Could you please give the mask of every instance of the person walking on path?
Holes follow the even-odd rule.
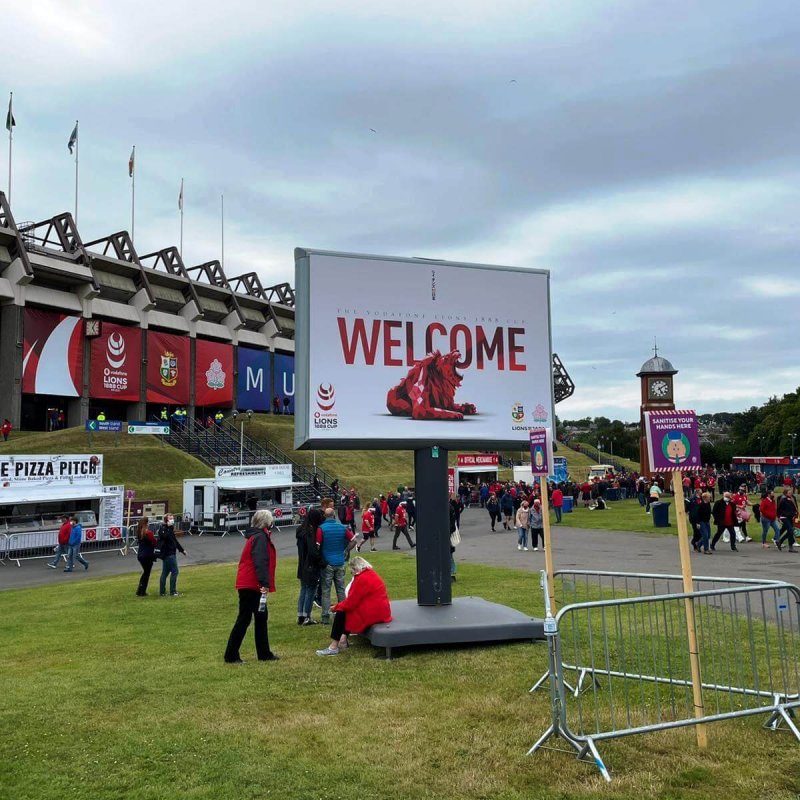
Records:
[[[142,569],[142,574],[140,578],[136,594],[138,596],[147,596],[147,590],[152,567],[156,559],[155,556],[156,540],[154,535],[149,528],[149,517],[143,517],[139,522],[137,526],[136,535],[138,546],[137,558]]]
[[[542,549],[544,549],[544,534],[543,515],[541,502],[537,497],[534,501],[530,511],[530,515],[529,519],[531,531],[531,544],[534,551],[538,551],[540,538],[542,545]]]
[[[491,532],[496,532],[495,524],[499,522],[501,518],[500,509],[498,501],[494,492],[491,492],[486,502],[486,508],[489,514],[491,527]]]
[[[780,529],[777,520],[777,504],[774,496],[774,492],[771,489],[766,491],[760,502],[759,507],[761,516],[762,534],[762,548],[770,548],[767,540],[770,527],[773,531],[773,541],[777,544],[780,537]]]
[[[797,505],[793,496],[793,491],[791,487],[786,487],[783,491],[783,495],[777,505],[777,515],[782,520],[781,535],[776,544],[778,550],[782,550],[782,545],[784,541],[788,541],[788,552],[792,553],[796,552],[795,544],[794,525],[794,521],[798,513]]]
[[[89,562],[84,559],[80,552],[83,535],[82,527],[79,522],[77,516],[71,517],[71,528],[70,537],[68,542],[69,548],[68,562],[64,572],[72,572],[76,560],[83,565],[86,571],[89,567]]]
[[[177,579],[179,572],[177,557],[177,551],[186,556],[186,552],[176,537],[174,530],[174,516],[168,513],[164,518],[163,522],[159,529],[157,547],[159,557],[162,561],[162,571],[159,586],[161,596],[166,596],[166,583],[167,575],[170,575],[170,595],[174,597],[180,596],[177,590]]]
[[[410,536],[408,529],[408,520],[405,502],[401,502],[397,507],[393,519],[394,525],[393,550],[397,550],[401,549],[397,545],[398,538],[402,535],[406,538],[410,549],[414,549],[416,546]]]
[[[732,501],[731,493],[726,491],[723,495],[714,505],[712,509],[712,515],[714,522],[717,527],[717,531],[711,543],[711,550],[714,551],[717,543],[725,531],[729,531],[731,551],[737,551],[735,529],[737,522],[736,507]]]
[[[517,549],[528,551],[527,538],[530,513],[527,501],[523,500],[519,508],[516,513],[515,524],[518,534],[518,542]]]
[[[59,561],[62,556],[67,556],[69,552],[69,542],[72,528],[69,516],[65,515],[62,519],[62,523],[58,532],[58,540],[54,557],[52,561],[48,562],[48,568],[56,569]]]
[[[340,603],[345,597],[344,568],[346,553],[356,543],[352,531],[336,519],[334,508],[328,508],[324,510],[325,521],[317,528],[315,540],[321,555],[322,561],[325,565],[321,575],[321,620],[323,624],[328,624],[330,617],[330,604],[331,584],[335,586],[337,599]]]
[[[503,517],[503,525],[505,530],[510,530],[512,526],[512,522],[514,511],[514,499],[509,491],[505,491],[501,496],[500,501],[500,507]]]
[[[371,551],[376,551],[374,539],[375,531],[375,520],[372,506],[367,506],[362,514],[361,527],[361,531],[363,538],[362,544],[356,547],[360,551],[361,546],[369,544]]]
[[[0,431],[2,434],[4,441],[8,441],[8,438],[13,428],[12,424],[8,418],[4,418]]]
[[[711,554],[709,546],[710,538],[710,524],[712,516],[712,510],[711,503],[712,495],[707,491],[701,494],[701,501],[696,510],[696,516],[699,534],[699,542],[697,548],[698,553],[702,549],[703,554]]]
[[[316,542],[316,530],[322,524],[324,517],[321,508],[310,508],[296,533],[298,556],[297,578],[301,582],[297,610],[297,625],[308,625],[317,624],[312,619],[313,604],[319,584],[322,565],[321,557]]]
[[[334,619],[331,630],[330,641],[327,647],[315,652],[320,656],[335,656],[348,647],[347,636],[352,633],[359,634],[376,624],[392,622],[390,603],[385,584],[373,569],[371,564],[359,555],[351,559],[350,568],[353,577],[347,596],[329,609],[334,612]]]
[[[239,608],[237,617],[229,637],[224,656],[224,662],[235,664],[243,663],[240,654],[240,648],[252,619],[257,657],[259,661],[274,661],[280,658],[269,649],[267,595],[275,591],[276,550],[271,540],[273,517],[269,510],[264,509],[254,512],[250,526],[245,533],[246,540],[238,565],[235,586],[238,592]]]
[[[562,514],[564,495],[562,489],[556,485],[551,495],[551,501],[555,514],[557,523],[562,522]]]

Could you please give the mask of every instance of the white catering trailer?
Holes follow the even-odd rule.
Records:
[[[103,456],[99,454],[69,454],[47,455],[26,455],[0,456],[0,560],[15,561],[18,565],[22,559],[51,557],[63,515],[76,515],[83,529],[84,550],[123,550],[125,542],[123,522],[124,486],[103,484]]]
[[[191,532],[218,532],[224,535],[231,532],[242,531],[248,527],[254,509],[271,509],[277,525],[292,524],[295,518],[295,510],[293,504],[293,489],[309,484],[292,480],[291,464],[266,464],[216,467],[214,478],[184,479],[183,492],[184,521],[189,521]]]

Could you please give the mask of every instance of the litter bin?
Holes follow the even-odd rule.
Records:
[[[562,513],[572,513],[573,509],[573,498],[570,496],[564,496],[563,500]]]
[[[670,526],[669,519],[669,509],[670,503],[664,502],[659,502],[651,505],[651,512],[652,514],[654,527],[658,527],[661,528]]]
[[[615,488],[610,488],[605,491],[604,498],[607,501],[619,501],[619,490]]]

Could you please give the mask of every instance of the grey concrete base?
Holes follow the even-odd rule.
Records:
[[[543,620],[532,618],[517,610],[476,597],[454,598],[452,604],[443,606],[419,606],[415,600],[394,601],[391,605],[393,619],[391,623],[375,625],[365,635],[373,646],[386,648],[388,657],[394,648],[424,645],[487,643],[520,640],[544,640]]]

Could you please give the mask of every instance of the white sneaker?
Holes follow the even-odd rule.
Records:
[[[316,651],[317,656],[335,656],[339,655],[339,650],[330,648],[331,647],[327,647]]]
[[[522,546],[518,544],[518,550],[520,551],[522,550]]]
[[[538,547],[534,547],[533,550],[535,552],[539,550],[539,548]]]
[[[523,549],[524,551],[528,551],[529,549],[528,547],[524,547]]]

